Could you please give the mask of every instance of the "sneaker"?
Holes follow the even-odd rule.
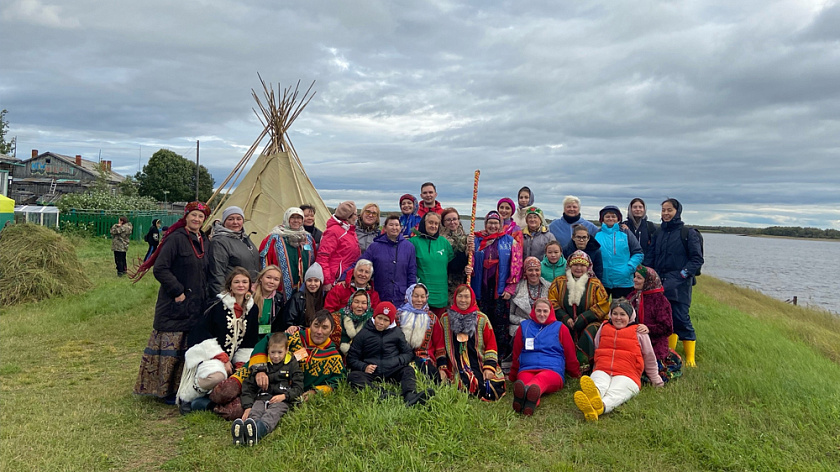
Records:
[[[517,413],[521,413],[524,405],[526,393],[528,388],[521,380],[517,380],[513,386],[513,410]]]
[[[536,407],[541,395],[541,390],[539,386],[535,384],[529,386],[525,394],[524,402],[522,408],[522,414],[526,416],[531,416],[533,413]]]
[[[255,446],[258,442],[258,431],[256,421],[250,418],[249,418],[244,421],[244,441],[245,445],[250,446]]]
[[[244,445],[244,424],[243,419],[239,418],[234,420],[231,428],[231,432],[233,443],[236,446]]]

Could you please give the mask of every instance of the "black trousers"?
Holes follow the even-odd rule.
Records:
[[[116,269],[119,276],[120,275],[125,274],[127,269],[126,252],[114,251],[114,260],[116,265]]]
[[[395,381],[400,383],[403,398],[408,394],[416,391],[416,379],[414,369],[410,366],[405,366],[386,376],[379,374],[369,374],[363,371],[353,371],[348,374],[348,380],[351,385],[356,388],[364,388],[370,386],[373,382],[378,380],[385,381]]]

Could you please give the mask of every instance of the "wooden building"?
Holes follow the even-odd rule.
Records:
[[[79,155],[73,157],[51,152],[39,153],[33,149],[31,157],[12,168],[12,182],[10,186],[9,196],[15,200],[19,205],[28,204],[50,204],[58,200],[63,194],[85,192],[94,187],[101,171],[107,181],[109,187],[116,191],[118,184],[125,179],[122,175],[116,173],[111,170],[111,161],[106,160],[99,163],[84,159]]]

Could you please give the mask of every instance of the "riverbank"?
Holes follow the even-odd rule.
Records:
[[[428,408],[406,409],[399,401],[376,402],[371,393],[357,394],[346,388],[297,409],[282,420],[280,428],[255,449],[231,448],[228,424],[206,412],[180,417],[175,408],[131,395],[141,355],[149,334],[158,285],[151,274],[135,285],[113,273],[109,240],[81,240],[77,251],[95,287],[79,295],[0,310],[2,423],[0,455],[5,470],[267,470],[495,470],[513,468],[528,470],[833,470],[840,461],[840,391],[840,320],[822,312],[796,307],[704,275],[696,287],[692,315],[698,334],[698,368],[687,370],[684,377],[659,390],[644,388],[640,395],[596,423],[585,423],[570,398],[579,381],[568,378],[566,389],[545,398],[534,417],[525,419],[511,412],[511,395],[492,405],[469,398],[450,388],[440,388]],[[140,256],[143,248],[133,243],[128,256]]]

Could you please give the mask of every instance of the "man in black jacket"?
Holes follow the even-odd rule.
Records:
[[[410,363],[414,357],[414,351],[407,342],[402,332],[395,324],[396,308],[391,302],[379,302],[374,311],[374,317],[366,322],[364,327],[354,339],[347,354],[347,365],[351,370],[348,379],[351,385],[360,389],[368,386],[375,380],[386,380],[400,381],[402,396],[408,407],[418,403],[424,404],[428,398],[435,393],[431,390],[419,393],[416,390],[416,379],[414,370]],[[386,397],[388,392],[382,388],[382,398]]]

